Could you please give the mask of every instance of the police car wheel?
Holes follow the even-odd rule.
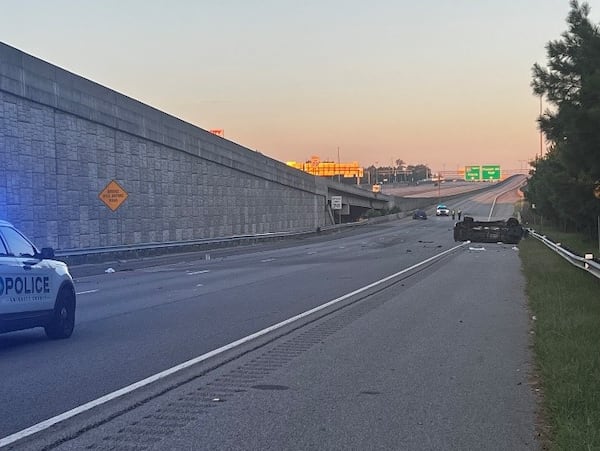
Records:
[[[52,339],[61,339],[68,338],[71,336],[74,329],[75,319],[75,297],[72,289],[64,287],[59,292],[51,321],[45,328],[46,335]]]

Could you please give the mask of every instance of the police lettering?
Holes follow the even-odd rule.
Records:
[[[6,277],[0,277],[0,295],[29,294],[46,294],[50,293],[49,280],[48,276],[40,277],[42,276],[12,277],[8,276]]]

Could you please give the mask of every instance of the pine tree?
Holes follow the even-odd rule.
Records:
[[[540,205],[541,214],[555,219],[562,224],[574,223],[578,229],[586,229],[593,235],[597,217],[600,213],[600,202],[593,196],[594,183],[600,179],[600,28],[589,21],[590,6],[586,3],[581,4],[576,0],[571,0],[571,10],[567,18],[568,30],[562,34],[561,39],[550,41],[546,47],[548,60],[546,68],[536,63],[533,67],[533,80],[531,84],[535,95],[544,96],[553,108],[547,109],[539,120],[539,125],[551,145],[549,153],[542,159],[534,162],[535,172],[531,180],[530,198]]]

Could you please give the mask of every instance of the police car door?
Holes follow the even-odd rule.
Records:
[[[0,313],[14,313],[28,311],[51,310],[56,296],[54,292],[56,288],[52,286],[52,268],[37,256],[37,250],[25,237],[12,227],[0,226]]]

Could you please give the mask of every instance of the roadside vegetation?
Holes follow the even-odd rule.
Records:
[[[525,194],[534,209],[537,216],[565,231],[575,231],[597,240],[600,216],[600,117],[600,28],[589,20],[590,5],[571,0],[571,8],[567,20],[568,30],[562,34],[560,39],[551,41],[546,45],[548,61],[546,67],[534,64],[532,86],[534,94],[545,100],[545,104],[549,106],[539,119],[539,126],[545,136],[548,148],[544,155],[538,156],[531,164],[533,168]]]
[[[399,207],[395,206],[390,209],[384,208],[380,210],[371,209],[366,212],[365,215],[366,218],[370,218],[400,213],[402,211]]]
[[[527,281],[526,290],[532,315],[533,345],[538,383],[541,396],[540,428],[544,445],[551,450],[600,450],[600,279],[571,265],[536,239],[528,238],[521,241],[519,248],[524,272]]]
[[[578,254],[592,253],[598,258],[598,237],[600,226],[600,69],[600,28],[589,20],[590,5],[571,0],[567,22],[568,28],[559,39],[547,43],[547,66],[533,65],[532,91],[549,105],[538,120],[549,147],[530,164],[533,168],[525,192],[525,201],[517,207],[522,223]],[[532,317],[532,340],[535,357],[536,372],[534,382],[540,391],[540,427],[543,448],[553,450],[600,450],[600,279],[572,265],[535,238],[523,239],[519,247],[523,271],[527,281],[526,290]]]
[[[529,202],[522,200],[516,206],[517,215],[525,227],[534,229],[538,233],[546,236],[556,243],[560,243],[562,247],[582,256],[588,253],[593,253],[595,257],[600,257],[599,241],[585,234],[565,231],[561,226],[558,226],[550,220],[545,220],[534,212],[530,207]]]

